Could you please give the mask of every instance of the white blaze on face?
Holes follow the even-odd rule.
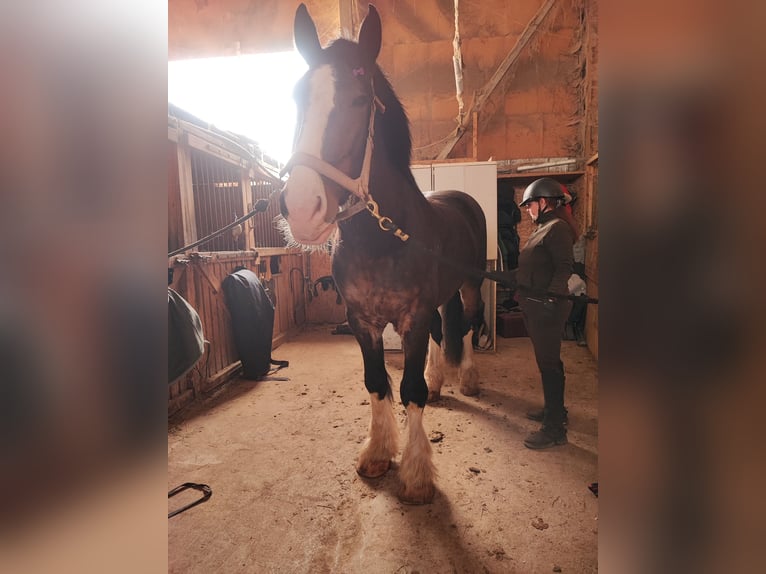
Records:
[[[306,167],[299,165],[292,169],[286,188],[284,199],[288,212],[287,220],[294,238],[303,243],[322,243],[327,240],[334,226],[326,222],[327,199],[321,177],[314,171]],[[308,104],[303,117],[303,121],[294,151],[301,151],[321,159],[322,145],[330,114],[334,106],[335,92],[335,83],[332,69],[328,64],[314,71],[309,82]]]

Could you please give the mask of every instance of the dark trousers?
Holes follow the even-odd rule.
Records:
[[[567,300],[557,300],[547,308],[542,301],[535,298],[520,297],[520,302],[525,326],[532,342],[537,364],[541,374],[545,406],[545,424],[561,425],[564,415],[564,397],[565,379],[563,363],[560,357],[562,334],[563,329],[572,308],[572,302]]]

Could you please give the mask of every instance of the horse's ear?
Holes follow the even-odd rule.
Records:
[[[301,3],[297,9],[294,21],[294,41],[296,48],[306,62],[310,66],[317,62],[319,55],[322,50],[314,22],[309,14],[305,4]]]
[[[374,6],[370,4],[368,13],[361,26],[358,42],[362,50],[373,62],[377,59],[381,46],[381,21],[378,12]]]

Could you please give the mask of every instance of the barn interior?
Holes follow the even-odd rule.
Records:
[[[201,360],[168,385],[168,490],[187,482],[210,485],[211,498],[169,519],[168,552],[170,572],[597,572],[598,508],[597,499],[598,465],[598,305],[593,305],[567,329],[562,348],[570,416],[568,445],[538,453],[524,448],[521,440],[535,426],[523,414],[543,401],[532,347],[509,289],[486,280],[483,288],[489,332],[476,350],[482,389],[477,397],[463,397],[455,386],[446,387],[441,401],[426,407],[425,421],[439,474],[436,499],[427,506],[406,506],[397,499],[395,468],[381,479],[365,480],[355,474],[354,461],[368,425],[369,410],[358,346],[344,330],[345,308],[332,278],[330,254],[289,247],[272,223],[279,211],[275,200],[248,220],[238,221],[278,191],[284,160],[270,156],[255,136],[217,127],[207,118],[168,102],[168,284],[198,312],[205,340]],[[488,270],[510,269],[534,225],[518,208],[525,186],[543,176],[562,182],[575,199],[572,212],[582,232],[577,263],[589,297],[598,298],[598,4],[592,0],[539,0],[463,2],[456,0],[381,0],[374,2],[382,21],[382,46],[378,61],[408,113],[413,147],[412,168],[421,189],[461,188],[479,198],[488,220]],[[292,51],[293,18],[299,2],[171,0],[168,5],[168,57],[171,62]],[[238,266],[254,271],[268,292],[274,307],[272,354],[290,365],[259,380],[244,379],[222,283]],[[370,3],[363,0],[306,0],[323,45],[338,37],[356,38]],[[388,333],[386,363],[396,390],[404,362],[396,335]],[[195,497],[191,491],[169,499],[169,512]],[[396,411],[401,429],[405,419],[399,404]],[[264,74],[260,83],[267,90],[271,79]],[[225,227],[225,232],[188,248]]]

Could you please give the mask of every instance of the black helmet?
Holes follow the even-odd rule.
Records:
[[[565,193],[563,186],[554,179],[545,177],[537,180],[533,182],[525,189],[520,207],[522,207],[528,203],[539,198],[558,199],[564,199]]]

